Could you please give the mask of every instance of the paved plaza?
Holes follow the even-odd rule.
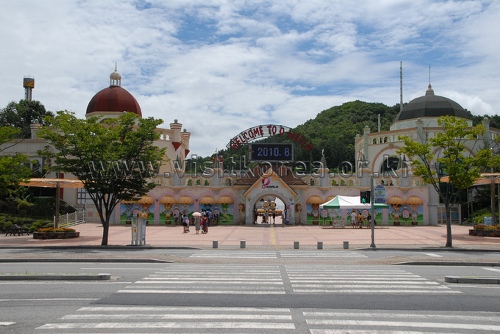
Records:
[[[293,249],[296,241],[301,249],[317,249],[318,242],[322,242],[323,249],[343,249],[345,241],[349,242],[349,249],[361,249],[370,248],[372,232],[371,228],[335,228],[320,226],[291,226],[261,224],[241,226],[213,226],[209,228],[208,234],[196,234],[193,225],[189,233],[182,233],[182,226],[147,226],[146,237],[146,246],[162,248],[186,247],[206,249],[212,248],[216,240],[218,248],[225,249],[240,248],[242,240],[248,249],[266,249],[270,250]],[[446,225],[437,226],[377,226],[374,231],[375,244],[378,249],[387,248],[391,249],[402,248],[414,249],[419,248],[444,248],[446,241]],[[73,247],[85,247],[100,246],[102,238],[102,224],[85,223],[74,227],[80,233],[80,237],[72,239],[54,240],[45,240],[33,239],[32,235],[12,236],[0,235],[0,247],[45,247],[50,246]],[[500,238],[481,237],[469,236],[468,232],[471,226],[454,225],[452,228],[454,248],[463,249],[488,250],[500,250]],[[132,234],[130,226],[110,226],[109,233],[108,246],[124,246],[131,245]]]

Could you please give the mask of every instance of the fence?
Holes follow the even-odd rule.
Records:
[[[85,223],[85,211],[84,209],[80,211],[76,211],[72,213],[69,213],[65,215],[60,215],[59,218],[59,227],[67,227],[74,226],[80,224]],[[55,223],[55,215],[54,217],[54,225]]]

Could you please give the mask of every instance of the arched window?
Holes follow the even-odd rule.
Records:
[[[390,156],[383,161],[380,168],[380,172],[384,177],[392,176],[394,175],[396,170],[400,169],[400,158],[396,156]]]

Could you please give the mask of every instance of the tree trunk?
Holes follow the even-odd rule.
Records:
[[[109,222],[107,218],[106,219],[103,223],[103,232],[101,245],[103,246],[107,246],[108,244],[109,226]]]
[[[445,248],[446,247],[452,248],[452,239],[451,220],[451,207],[449,202],[447,200],[445,203],[446,220],[447,236]]]

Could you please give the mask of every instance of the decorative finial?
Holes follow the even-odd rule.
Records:
[[[431,67],[429,62],[429,71],[428,69],[429,75],[429,87],[431,84]]]
[[[111,73],[110,78],[110,86],[121,86],[121,81],[122,77],[121,76],[117,71],[117,64],[115,61],[115,69],[113,73]]]

